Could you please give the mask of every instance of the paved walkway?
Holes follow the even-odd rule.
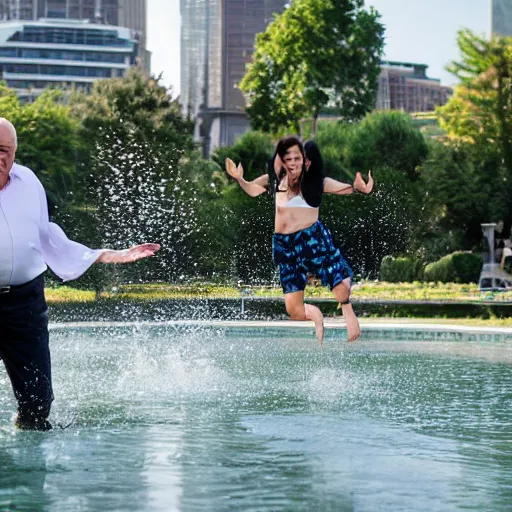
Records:
[[[258,329],[279,328],[306,329],[311,330],[313,326],[312,322],[301,322],[288,320],[276,321],[266,321],[236,320],[232,321],[206,320],[174,320],[162,322],[86,322],[51,323],[49,328],[53,329],[85,327],[86,328],[112,326],[116,327],[133,326],[197,326],[228,328],[247,328]],[[478,326],[438,323],[431,323],[405,320],[387,321],[364,320],[360,320],[362,331],[395,331],[399,330],[406,331],[442,332],[463,333],[494,334],[512,335],[512,327],[498,327]],[[325,323],[326,329],[345,329],[345,324],[342,319],[334,318],[326,318]]]

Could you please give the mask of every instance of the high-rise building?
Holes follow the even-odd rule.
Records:
[[[73,85],[81,89],[89,89],[95,80],[123,76],[129,68],[135,64],[138,44],[133,30],[123,27],[92,23],[87,20],[41,19],[37,21],[11,21],[0,23],[0,80],[4,80],[8,86],[16,90],[20,97],[29,99],[35,97],[48,87]]]
[[[512,36],[512,0],[491,0],[491,34],[499,36]]]
[[[256,33],[263,32],[272,19],[274,14],[282,12],[289,0],[180,0],[182,24],[181,33],[181,80],[180,101],[185,113],[197,119],[196,137],[204,142],[205,153],[209,154],[218,145],[230,145],[249,128],[249,121],[244,111],[245,105],[243,96],[237,85],[245,74],[245,65],[250,62],[253,53]]]
[[[50,18],[88,20],[92,22],[129,28],[135,31],[139,48],[138,63],[141,67],[149,72],[150,66],[150,55],[146,48],[147,34],[147,0],[0,0],[0,21],[29,20],[36,21],[42,18]]]
[[[147,0],[118,0],[117,5],[117,13],[118,19],[116,24],[122,27],[126,27],[135,30],[139,45],[139,51],[138,62],[141,68],[150,74],[151,62],[151,54],[147,49]]]
[[[452,88],[441,85],[440,80],[429,78],[426,73],[428,66],[424,64],[384,61],[381,64],[381,71],[378,82],[377,110],[400,110],[412,113],[433,111],[437,107],[445,104],[453,92]]]

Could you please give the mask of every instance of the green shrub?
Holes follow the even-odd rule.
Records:
[[[456,282],[463,283],[476,283],[479,279],[483,264],[483,260],[480,255],[467,252],[458,252],[453,254],[452,260],[456,276]]]
[[[455,282],[455,276],[454,269],[452,263],[452,254],[443,257],[437,261],[433,262],[429,264],[425,267],[424,276],[424,280],[427,282],[441,282],[445,283],[450,282]]]
[[[426,266],[424,276],[425,281],[434,282],[449,282],[466,283],[477,282],[482,268],[483,262],[481,256],[467,252],[456,252],[440,258],[441,259]]]
[[[399,282],[412,282],[422,280],[423,276],[423,265],[421,261],[415,258],[407,257],[395,257],[388,255],[383,258],[380,268],[380,280],[383,281],[398,283]]]

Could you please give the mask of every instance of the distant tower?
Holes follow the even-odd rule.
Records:
[[[246,66],[252,59],[256,34],[263,32],[276,14],[283,12],[289,0],[180,0],[181,22],[181,76],[180,99],[184,112],[196,120],[195,138],[202,141],[204,154],[209,155],[217,146],[232,145],[238,137],[247,131],[251,125],[245,113],[245,104],[243,93],[236,87],[245,74]]]
[[[512,0],[491,0],[491,35],[502,36],[512,36]]]

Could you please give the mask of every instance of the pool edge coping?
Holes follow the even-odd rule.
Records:
[[[49,330],[58,330],[66,328],[93,328],[116,327],[158,327],[162,326],[179,327],[195,327],[200,326],[218,328],[274,329],[309,330],[313,328],[313,323],[288,320],[276,321],[226,320],[170,320],[168,321],[121,321],[67,322],[57,322],[49,324]],[[471,326],[452,324],[419,323],[379,322],[368,322],[360,321],[361,330],[378,331],[414,331],[421,330],[433,332],[451,332],[485,334],[512,334],[512,328],[504,327],[493,327]],[[326,330],[341,330],[346,328],[345,323],[338,320],[326,319],[325,324]]]

